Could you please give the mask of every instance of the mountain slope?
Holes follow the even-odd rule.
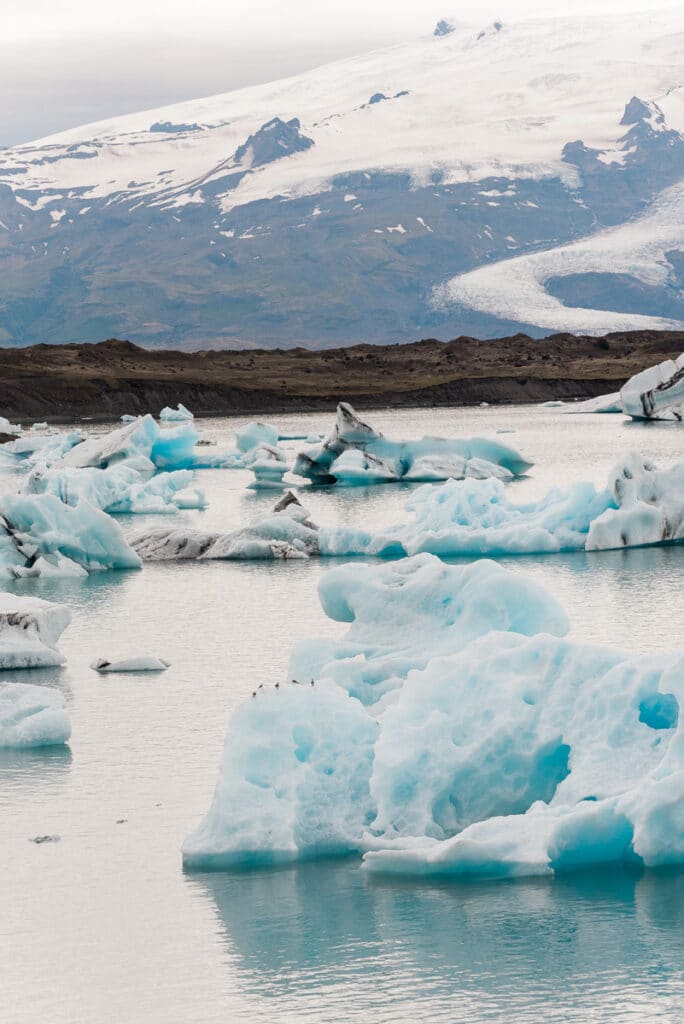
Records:
[[[363,341],[398,341],[429,333],[507,335],[523,324],[529,331],[673,326],[683,322],[684,225],[675,187],[684,180],[684,10],[640,16],[553,19],[469,27],[323,67],[288,80],[89,126],[0,153],[0,341],[11,344],[79,340],[115,333],[149,345],[331,345]],[[636,230],[615,228],[638,222],[639,246],[649,250],[651,229],[660,233],[648,273],[628,258]],[[663,237],[663,203],[672,214]]]

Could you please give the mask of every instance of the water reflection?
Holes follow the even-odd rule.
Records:
[[[51,746],[24,750],[8,749],[0,749],[0,790],[4,791],[13,786],[21,787],[38,781],[43,788],[63,782],[71,767],[72,761],[72,752],[68,746]]]
[[[191,876],[185,882],[213,903],[231,962],[244,991],[279,1000],[281,1007],[306,1014],[307,1004],[315,1002],[320,1020],[340,1019],[340,1000],[346,999],[345,1020],[367,1019],[369,1001],[378,1005],[376,1019],[391,1020],[401,1016],[401,1006],[422,1006],[429,1020],[587,1021],[600,997],[604,1020],[677,1019],[666,1015],[684,1001],[684,876],[682,872],[638,874],[615,870],[575,875],[564,879],[491,884],[401,884],[367,879],[356,861],[302,865],[296,869],[246,874]]]

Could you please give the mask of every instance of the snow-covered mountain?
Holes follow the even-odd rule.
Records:
[[[478,26],[447,21],[433,34],[407,44],[329,65],[284,81],[87,126],[0,153],[0,342],[18,344],[124,336],[147,345],[332,345],[365,341],[387,342],[456,334],[501,335],[520,328],[536,333],[565,329],[589,331],[631,327],[683,326],[684,310],[684,5],[674,9],[622,17],[553,18]]]

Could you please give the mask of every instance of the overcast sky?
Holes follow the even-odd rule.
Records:
[[[485,22],[497,16],[514,19],[542,14],[604,10],[619,12],[668,4],[666,0],[539,0],[464,0],[460,3],[426,0],[288,0],[118,0],[110,5],[89,0],[0,0],[0,146],[13,145],[94,120],[212,94],[288,75],[332,60],[431,32],[439,16]]]

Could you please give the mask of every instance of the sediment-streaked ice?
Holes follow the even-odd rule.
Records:
[[[624,412],[636,419],[660,419],[684,422],[684,352],[675,360],[668,360],[645,370],[634,376],[623,386],[620,393],[622,408]]]
[[[49,602],[35,597],[0,592],[0,669],[24,669],[64,665],[66,659],[58,649],[59,638],[71,620],[71,613],[66,606]]]
[[[199,530],[188,526],[143,528],[132,533],[129,537],[130,545],[144,561],[155,561],[187,559],[207,560],[212,559],[236,560],[301,559],[318,552],[318,527],[309,520],[307,511],[291,492],[287,492],[271,511],[244,528],[228,532]]]
[[[140,568],[140,560],[127,542],[119,523],[83,498],[74,505],[67,505],[52,493],[23,495],[6,495],[0,498],[0,513],[3,528],[0,534],[0,566],[11,573],[13,567],[35,567],[36,560],[42,557],[58,569],[61,559],[67,559],[90,571],[133,568]]]
[[[371,484],[404,480],[438,480],[467,477],[509,479],[526,471],[532,465],[515,450],[498,442],[482,438],[465,439],[425,438],[415,441],[392,442],[360,419],[348,403],[339,403],[334,429],[325,441],[298,454],[293,472],[317,483],[335,483],[339,485]]]

